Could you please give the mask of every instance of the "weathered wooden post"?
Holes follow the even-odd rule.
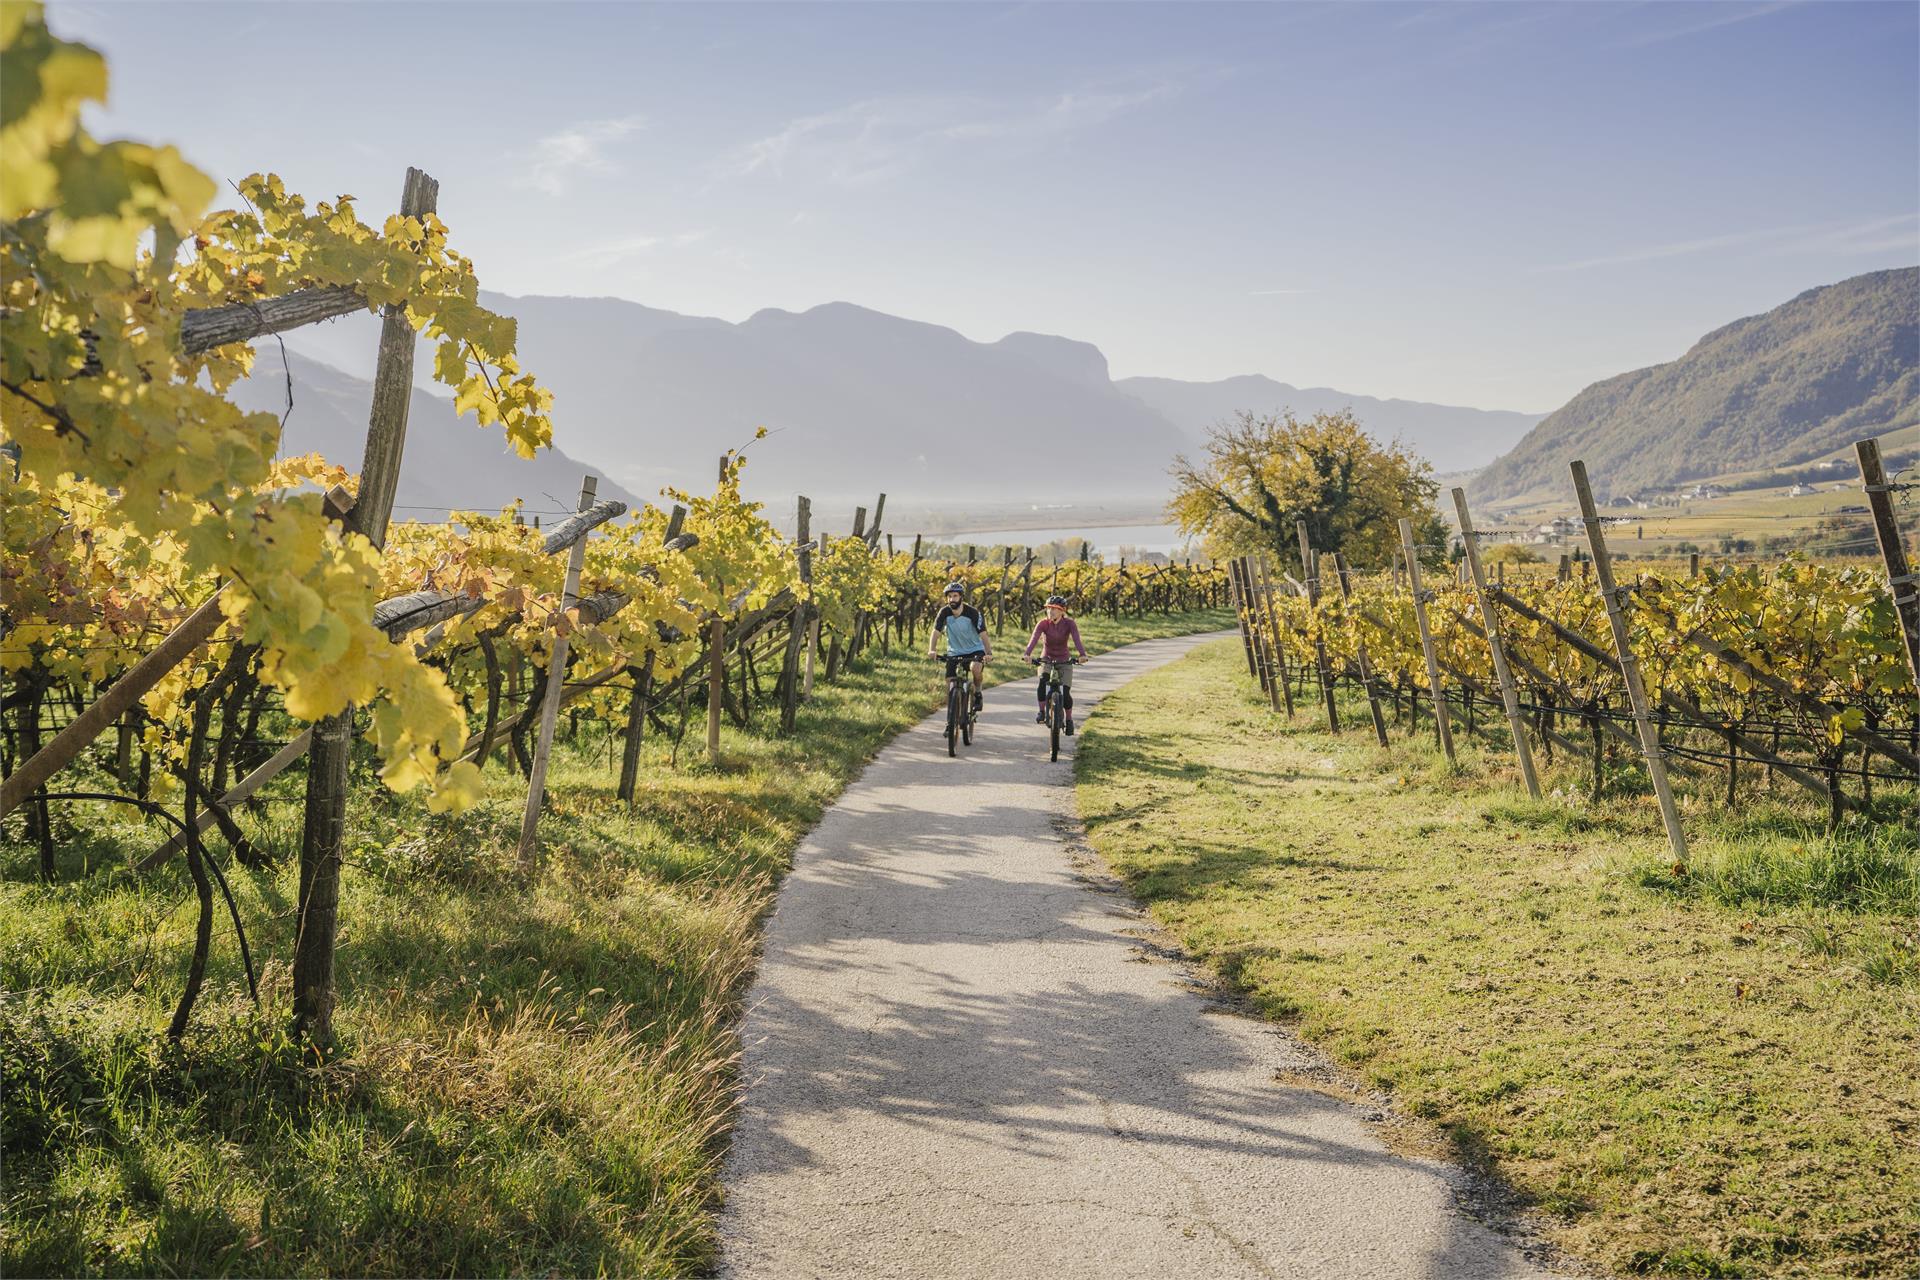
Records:
[[[634,682],[634,690],[630,700],[617,796],[630,806],[634,803],[637,789],[637,777],[644,737],[644,729],[649,703],[656,653],[650,645],[642,664],[629,666],[628,670]],[[663,546],[672,542],[683,530],[687,509],[676,503],[671,511],[663,539]]]
[[[529,774],[529,789],[519,838],[518,855],[522,869],[531,872],[537,865],[537,826],[544,795],[544,785],[553,738],[564,687],[569,645],[567,632],[557,629],[553,640],[533,757]],[[570,549],[556,622],[576,604],[587,539],[582,536]],[[593,505],[597,481],[589,474],[583,482],[578,509],[583,512]]]
[[[1898,621],[1903,635],[1908,666],[1916,688],[1920,690],[1920,585],[1920,581],[1912,571],[1894,514],[1891,496],[1895,486],[1888,483],[1877,440],[1857,441],[1855,449]]]
[[[1367,695],[1370,715],[1379,745],[1388,746],[1388,739],[1385,722],[1371,670],[1368,652],[1364,639],[1359,637],[1356,629],[1356,660],[1360,676]],[[1352,597],[1349,570],[1343,554],[1335,553],[1333,559],[1343,602],[1350,602]]]
[[[1003,566],[997,590],[995,612],[995,634],[1000,634],[1003,630],[1005,615],[1005,600],[1007,584],[1011,569],[1013,549],[1010,545],[1003,548]]]
[[[810,534],[810,500],[802,494],[797,499],[795,544],[801,588],[791,616],[782,676],[782,733],[792,733],[795,727],[801,680],[801,649],[810,627],[809,619],[812,575],[812,562]],[[807,672],[810,692],[810,652]]]
[[[1455,760],[1448,707],[1426,612],[1427,595],[1422,585],[1418,552],[1410,520],[1402,517],[1398,523],[1403,555],[1413,599],[1416,620],[1435,709],[1439,739],[1445,754],[1451,763]]]
[[[1541,793],[1515,685],[1507,660],[1495,604],[1488,591],[1464,489],[1455,486],[1452,495],[1460,525],[1464,551],[1464,561],[1471,575],[1484,624],[1493,667],[1500,686],[1504,707],[1524,780],[1531,797],[1539,800]]]
[[[1284,650],[1283,627],[1275,600],[1275,594],[1267,559],[1263,554],[1258,559],[1258,592],[1263,603],[1267,623],[1275,656],[1275,670],[1286,713],[1291,720],[1295,713],[1290,674]]]
[[[1228,560],[1228,578],[1231,598],[1243,639],[1243,646],[1250,677],[1259,678],[1260,672],[1252,637],[1249,593],[1244,590],[1241,578],[1242,557],[1235,556]]]
[[[1021,629],[1030,634],[1033,626],[1033,601],[1031,587],[1032,568],[1036,558],[1034,551],[1030,548],[1026,548],[1020,588],[1021,604]]]
[[[717,765],[719,761],[720,728],[724,697],[725,671],[724,655],[726,628],[724,619],[716,617],[709,623],[708,676],[708,709],[706,742],[710,762]]]
[[[1609,555],[1583,460],[1573,460],[1570,469],[1588,539],[1594,574],[1603,595],[1615,644],[1615,649],[1638,735],[1675,858],[1684,865],[1687,858],[1687,845],[1665,767],[1665,754],[1649,712],[1648,701],[1637,660],[1632,651],[1622,592],[1615,582]]]
[[[1320,597],[1320,580],[1317,554],[1311,549],[1306,520],[1296,520],[1296,530],[1310,608],[1316,611]],[[1336,706],[1334,685],[1328,656],[1323,639],[1316,638],[1314,642],[1316,662],[1330,732],[1338,733],[1340,728]]]
[[[314,725],[304,812],[292,977],[294,1031],[318,1046],[330,1043],[341,853],[348,791],[353,709],[349,708]],[[343,525],[383,547],[400,472],[413,387],[413,368],[417,333],[407,318],[404,304],[392,304],[384,311],[358,495]],[[408,168],[399,209],[402,217],[424,217],[437,211],[438,183],[419,169]]]

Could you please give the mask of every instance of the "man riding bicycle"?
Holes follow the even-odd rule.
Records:
[[[973,707],[976,714],[983,706],[982,687],[984,662],[992,656],[981,613],[965,601],[965,585],[954,580],[945,587],[945,605],[936,618],[929,636],[929,658],[939,658],[938,645],[943,632],[946,640],[946,668],[949,679],[964,667],[970,668],[973,687]]]
[[[1037,723],[1046,723],[1049,692],[1049,671],[1062,685],[1063,707],[1066,713],[1064,733],[1073,735],[1071,682],[1073,669],[1068,643],[1078,650],[1079,658],[1084,661],[1088,656],[1075,621],[1068,614],[1066,597],[1056,594],[1046,600],[1046,617],[1037,622],[1024,652],[1030,658],[1036,646],[1044,644],[1042,655],[1048,665],[1043,667],[1038,684],[1038,704]]]

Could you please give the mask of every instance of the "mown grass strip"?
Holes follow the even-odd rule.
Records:
[[[115,810],[64,811],[58,882],[37,883],[37,855],[12,823],[0,852],[0,1103],[5,1165],[0,1274],[654,1275],[695,1273],[711,1261],[715,1186],[731,1102],[734,1020],[753,966],[759,924],[799,839],[885,741],[938,703],[938,669],[909,652],[858,663],[841,683],[817,686],[792,739],[772,736],[778,713],[761,709],[748,732],[726,727],[718,769],[690,741],[673,769],[666,742],[651,740],[633,812],[614,797],[619,746],[592,720],[557,755],[541,830],[545,868],[529,881],[513,861],[525,781],[495,764],[481,809],[451,820],[366,783],[352,804],[339,955],[343,1052],[316,1067],[284,1038],[300,813],[297,771],[241,821],[281,863],[261,872],[229,869],[265,978],[262,1014],[249,1004],[231,935],[217,934],[209,982],[186,1042],[173,1048],[160,1035],[183,976],[193,921],[179,862],[147,877],[123,869],[165,835]],[[1085,624],[1090,648],[1232,625],[1224,613]],[[1005,678],[1031,674],[1011,658],[994,669]]]
[[[1814,808],[1754,789],[1734,814],[1698,796],[1687,803],[1693,865],[1676,875],[1653,805],[1623,765],[1599,803],[1581,798],[1586,763],[1562,759],[1544,778],[1551,797],[1530,802],[1512,774],[1502,738],[1462,747],[1460,768],[1450,770],[1425,738],[1380,752],[1361,731],[1331,738],[1305,714],[1291,724],[1267,710],[1235,643],[1207,646],[1113,694],[1089,723],[1076,759],[1080,803],[1093,843],[1184,945],[1254,1001],[1437,1128],[1459,1159],[1494,1169],[1547,1214],[1561,1245],[1616,1272],[1700,1275],[1913,1275],[1920,1259],[1920,848],[1912,788],[1882,789],[1876,814],[1828,837]]]

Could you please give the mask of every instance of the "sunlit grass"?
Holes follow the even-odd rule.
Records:
[[[1677,874],[1651,796],[1623,773],[1597,802],[1585,798],[1585,761],[1561,759],[1545,773],[1546,799],[1528,800],[1500,737],[1461,738],[1460,763],[1448,766],[1425,735],[1380,751],[1361,727],[1333,738],[1310,708],[1291,724],[1269,712],[1234,645],[1210,646],[1110,696],[1079,746],[1080,801],[1093,842],[1182,941],[1270,1016],[1287,1020],[1369,1084],[1391,1088],[1404,1111],[1427,1119],[1459,1158],[1494,1168],[1555,1220],[1564,1245],[1616,1272],[1712,1275],[1906,1275],[1920,1255],[1920,1054],[1920,865],[1912,788],[1880,788],[1876,813],[1827,836],[1818,806],[1748,780],[1740,810],[1723,810],[1714,777],[1683,799],[1693,857]]]

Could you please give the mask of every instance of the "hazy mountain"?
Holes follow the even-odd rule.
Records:
[[[482,303],[518,319],[520,361],[555,393],[556,440],[641,493],[666,485],[707,487],[722,450],[749,443],[761,425],[773,434],[750,447],[749,486],[758,494],[804,492],[819,500],[868,499],[877,490],[917,500],[1160,500],[1171,456],[1192,447],[1204,427],[1241,409],[1312,411],[1352,406],[1372,429],[1404,439],[1444,470],[1485,464],[1538,420],[1527,415],[1375,399],[1324,389],[1299,390],[1258,376],[1206,384],[1135,378],[1115,383],[1097,346],[1061,337],[1018,331],[990,344],[973,341],[950,329],[835,302],[797,313],[767,309],[738,324],[664,311],[613,298],[519,297],[482,293]],[[355,373],[370,372],[378,324],[366,315],[290,335],[288,344]]]
[[[1351,408],[1358,419],[1378,438],[1398,440],[1428,459],[1440,473],[1481,467],[1517,442],[1545,415],[1452,406],[1397,399],[1381,399],[1324,388],[1299,388],[1259,375],[1246,375],[1213,382],[1191,382],[1155,377],[1135,377],[1120,380],[1114,385],[1152,407],[1196,438],[1207,426],[1230,419],[1242,409],[1263,415],[1289,409],[1299,417]]]
[[[1735,470],[1787,466],[1824,455],[1852,441],[1920,423],[1920,269],[1906,268],[1867,274],[1806,292],[1764,314],[1744,318],[1706,335],[1680,359],[1595,383],[1545,419],[1512,450],[1472,481],[1476,497],[1495,499],[1568,493],[1567,462],[1582,457],[1600,495],[1634,493]]]
[[[559,438],[633,486],[707,484],[721,450],[748,443],[761,425],[773,434],[751,447],[749,475],[759,491],[803,492],[825,499],[883,489],[898,496],[970,498],[1019,495],[1149,495],[1164,492],[1166,464],[1183,443],[1173,427],[1148,407],[1114,389],[1098,349],[1060,339],[1018,334],[993,344],[975,343],[952,330],[834,302],[799,313],[767,309],[734,326],[603,300],[487,298],[488,304],[517,315],[522,362],[554,390]]]
[[[543,451],[531,460],[520,459],[507,445],[499,427],[480,429],[471,417],[456,417],[450,401],[415,390],[409,412],[408,436],[396,498],[395,519],[444,519],[447,509],[496,510],[521,496],[531,512],[571,511],[577,503],[582,477],[590,471],[599,476],[599,496],[635,502],[633,495],[592,468],[557,450]],[[293,409],[287,416],[279,453],[287,457],[318,451],[330,461],[357,471],[363,456],[371,394],[371,383],[289,350],[287,363],[293,379]],[[231,399],[249,411],[287,412],[286,379],[277,347],[266,343],[256,359],[254,375],[235,386]]]

